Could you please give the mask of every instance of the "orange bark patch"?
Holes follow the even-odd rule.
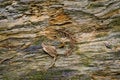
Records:
[[[63,13],[61,13],[59,14],[54,17],[50,19],[50,25],[63,25],[69,23],[71,23],[70,18],[66,15]]]

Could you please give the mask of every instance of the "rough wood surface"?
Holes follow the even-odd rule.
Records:
[[[56,80],[95,80],[120,80],[120,0],[0,0],[0,64],[0,80],[49,80],[47,79]],[[55,67],[45,71],[44,70],[47,66],[51,64],[52,59],[49,55],[45,54],[42,50],[41,44],[43,41],[52,43],[50,45],[56,46],[58,54],[60,55],[55,63]],[[65,30],[71,32],[73,37],[66,35],[62,36],[58,33],[54,30]],[[108,43],[114,49],[108,49],[103,43]],[[67,52],[73,53],[67,57],[61,55]],[[72,47],[70,41],[74,41],[74,36],[75,38],[76,42]],[[69,49],[73,47],[73,50]],[[62,47],[60,47],[62,43]]]

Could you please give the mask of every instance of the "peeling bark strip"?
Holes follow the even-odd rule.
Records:
[[[68,37],[66,38],[70,39],[70,41],[74,43],[75,41],[76,43],[76,39],[72,33],[64,28],[62,29],[56,29],[57,32],[63,37]]]
[[[56,30],[60,36],[61,35],[63,37],[68,37],[66,38],[70,39],[70,49],[68,50],[66,50],[65,55],[67,55],[67,56],[71,54],[73,51],[75,45],[76,39],[72,33],[64,28],[62,29],[56,29]]]

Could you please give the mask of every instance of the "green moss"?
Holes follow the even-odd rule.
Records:
[[[46,72],[42,71],[34,71],[27,75],[26,75],[19,80],[27,80],[25,79],[30,80],[52,80],[56,79],[54,80],[58,79],[63,80],[62,78],[64,78],[60,76],[65,72],[68,73],[72,71],[72,72],[75,70],[68,70],[70,69],[66,70],[62,70],[56,69],[58,70],[50,70]],[[66,75],[65,75],[66,77],[68,76]]]
[[[28,8],[27,6],[21,6],[23,7],[19,7],[17,10],[21,11],[25,11],[29,9]]]
[[[40,72],[36,72],[35,74],[28,76],[28,79],[31,80],[46,80],[44,79],[48,76],[44,74],[46,73]]]
[[[91,63],[92,61],[93,60],[87,57],[85,57],[81,60],[84,66],[89,66]]]
[[[115,19],[110,23],[110,24],[114,26],[120,26],[120,17],[119,17]]]
[[[113,31],[115,32],[119,32],[120,30],[120,26],[114,26]]]
[[[32,25],[36,25],[34,26],[45,24],[41,21],[37,21],[39,22],[31,22]]]
[[[80,60],[81,61],[83,65],[88,67],[91,63],[93,61],[92,58],[91,58],[89,53],[93,53],[93,51],[89,51],[83,52],[78,51],[78,53],[75,53],[81,57]]]
[[[90,42],[87,41],[83,41],[85,42],[81,42],[78,44],[85,44]]]
[[[80,53],[79,49],[78,51],[74,52],[79,55]]]
[[[19,80],[19,76],[18,75],[14,75],[17,73],[12,71],[7,73],[6,73],[2,75],[2,77],[3,75],[2,80]]]
[[[7,1],[0,3],[0,7],[5,7],[12,4],[12,1]]]
[[[111,29],[116,32],[119,32],[120,30],[120,17],[116,18],[108,25],[113,28]]]
[[[77,54],[81,56],[82,54],[86,54],[95,53],[99,51],[81,51],[79,50],[75,52]]]
[[[42,43],[42,42],[46,42],[50,40],[45,36],[41,36],[36,40],[35,41],[33,44],[36,45],[38,45]]]
[[[0,15],[0,20],[5,19],[7,19],[7,17],[3,15]]]
[[[108,33],[107,32],[104,32],[100,33],[94,36],[97,38],[103,37],[108,35]]]
[[[70,79],[73,80],[79,80],[80,78],[80,76],[78,75],[74,76]]]
[[[94,8],[103,7],[104,5],[100,3],[92,3],[87,7],[90,8]]]
[[[42,41],[38,40],[33,43],[34,45],[38,45],[42,43],[40,42]]]
[[[93,27],[86,25],[80,27],[80,32],[84,32],[89,33],[87,32],[92,32],[94,29],[91,28]]]
[[[92,80],[90,76],[86,74],[80,74],[82,75],[77,75],[73,76],[70,80]]]
[[[47,77],[46,72],[40,71],[33,71],[27,74],[28,73],[24,73],[20,75],[17,74],[17,72],[11,71],[12,72],[5,73],[3,76],[3,80],[47,80],[45,78]],[[49,75],[49,74],[48,73],[48,75]],[[14,77],[14,75],[15,75],[15,76]]]

